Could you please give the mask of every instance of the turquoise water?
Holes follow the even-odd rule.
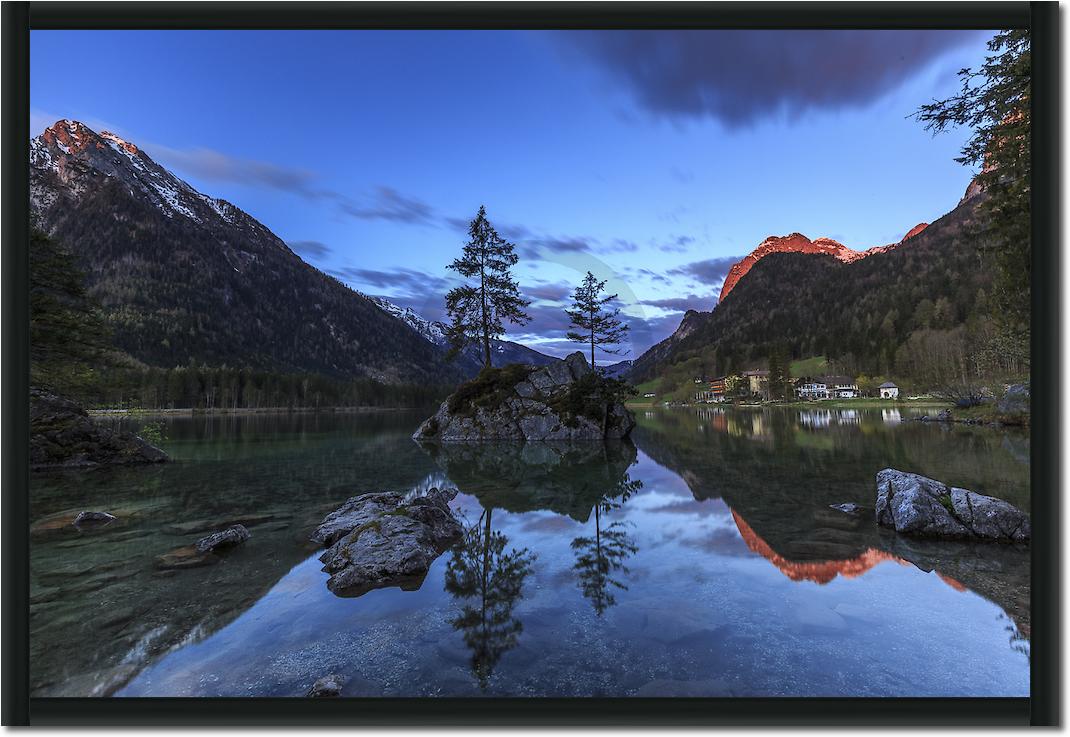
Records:
[[[468,446],[426,451],[408,438],[425,413],[399,412],[164,419],[164,446],[176,462],[161,467],[35,476],[32,490],[31,611],[31,680],[35,695],[206,696],[300,696],[321,675],[341,673],[349,696],[807,696],[968,696],[1029,694],[1029,555],[1026,547],[909,541],[827,508],[837,502],[873,503],[873,474],[889,465],[1029,505],[1029,436],[984,428],[904,422],[899,410],[831,411],[706,409],[641,411],[631,446]],[[460,489],[454,504],[469,529],[462,544],[438,558],[418,590],[380,589],[352,599],[332,595],[308,535],[325,514],[359,491],[446,486]],[[244,519],[253,537],[212,567],[157,571],[155,557],[197,540],[200,529]],[[83,534],[64,523],[71,513],[88,507],[118,514],[114,524]]]

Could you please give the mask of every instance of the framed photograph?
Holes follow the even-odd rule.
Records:
[[[1058,437],[1057,10],[1055,3],[3,3],[4,723],[10,725],[616,725],[813,724],[1052,725],[1059,721]]]

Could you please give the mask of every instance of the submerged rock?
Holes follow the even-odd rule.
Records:
[[[199,540],[196,544],[197,553],[209,553],[221,548],[231,547],[244,542],[250,538],[250,532],[241,524],[235,524],[223,530],[217,531]]]
[[[171,571],[205,566],[214,564],[220,561],[219,557],[210,552],[199,552],[196,545],[188,545],[174,549],[155,558],[154,563],[155,568],[162,571]]]
[[[335,697],[339,696],[345,681],[342,676],[335,674],[330,674],[319,679],[313,684],[306,695],[308,697],[314,698]]]
[[[433,561],[461,537],[463,529],[447,505],[456,495],[456,490],[432,488],[423,495],[411,498],[401,492],[373,492],[352,497],[339,509],[329,514],[311,536],[311,540],[329,547],[320,557],[324,570],[332,575],[327,585],[332,592],[342,596],[358,596],[372,589],[396,585],[404,589],[418,588]]]
[[[44,391],[30,389],[30,470],[54,468],[88,468],[100,466],[159,463],[169,460],[164,452],[132,433],[114,430],[93,422],[85,411],[75,403]]]
[[[877,473],[876,519],[879,525],[893,528],[899,533],[911,535],[947,538],[964,538],[1008,542],[1024,542],[1030,540],[1031,530],[1029,516],[1005,501],[960,488],[953,488],[933,479],[888,468]]]
[[[413,435],[415,440],[446,442],[600,440],[625,438],[635,426],[634,416],[623,405],[623,384],[592,371],[581,353],[575,352],[562,361],[540,367],[515,365],[494,369],[486,369],[475,379],[459,387]]]
[[[77,515],[72,524],[76,527],[99,525],[110,523],[116,519],[115,515],[101,511],[82,511]]]
[[[867,508],[855,503],[844,503],[831,505],[830,508],[852,516],[862,516],[867,510]]]

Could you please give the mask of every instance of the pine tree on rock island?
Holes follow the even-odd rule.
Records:
[[[448,268],[458,272],[471,282],[450,290],[446,297],[446,307],[451,320],[447,333],[451,347],[450,356],[455,356],[469,344],[477,343],[482,346],[485,368],[492,367],[491,340],[502,336],[505,332],[503,320],[520,325],[526,324],[531,318],[523,311],[530,303],[520,295],[518,283],[513,279],[510,270],[518,261],[514,244],[501,237],[487,218],[484,206],[480,207],[477,215],[468,226],[469,242],[464,246],[462,256],[451,263]]]
[[[598,281],[592,272],[588,271],[581,285],[576,288],[573,294],[573,309],[566,310],[571,322],[569,326],[577,329],[566,334],[569,340],[590,345],[591,367],[595,367],[595,349],[599,346],[605,353],[616,354],[622,353],[619,349],[609,348],[622,343],[629,329],[618,317],[620,309],[608,310],[607,305],[617,298],[616,294],[600,297],[607,281]]]

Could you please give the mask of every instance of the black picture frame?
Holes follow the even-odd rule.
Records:
[[[1031,697],[998,699],[686,698],[660,699],[485,699],[475,709],[468,699],[356,699],[352,700],[171,698],[109,699],[30,698],[28,688],[28,232],[29,46],[31,29],[593,28],[1027,28],[1032,32],[1033,80],[1033,280],[1032,385],[1037,397],[1060,396],[1059,193],[1059,60],[1058,5],[1053,2],[693,3],[689,2],[571,3],[504,2],[228,3],[4,2],[3,7],[3,289],[3,688],[2,720],[5,725],[486,725],[490,724],[624,726],[647,725],[1055,725],[1061,722],[1059,489],[1061,476],[1058,458],[1061,424],[1055,402],[1038,402],[1033,406],[1031,481],[1033,493]]]

